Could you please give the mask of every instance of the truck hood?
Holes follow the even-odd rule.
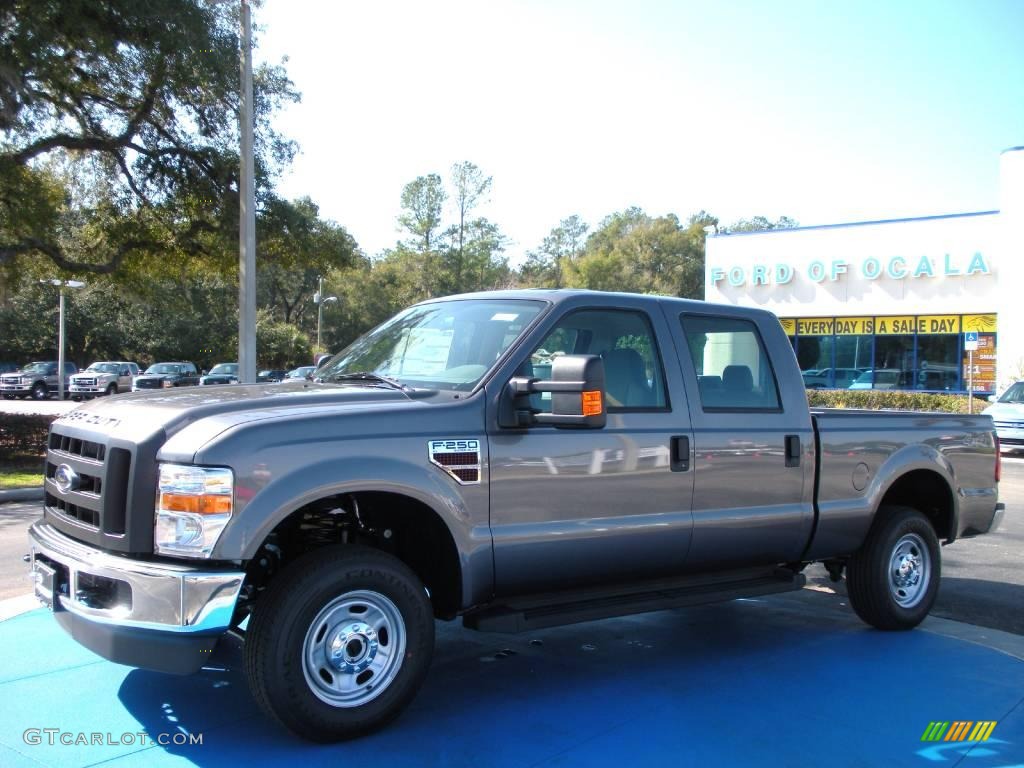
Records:
[[[312,383],[304,380],[294,383],[175,388],[133,393],[93,400],[61,416],[55,423],[103,433],[113,437],[139,443],[159,435],[166,439],[193,423],[205,419],[216,423],[219,431],[241,422],[284,415],[293,412],[357,406],[362,410],[412,401],[416,397],[409,392],[364,385]]]
[[[995,420],[1008,421],[1017,421],[1024,422],[1024,404],[1016,403],[998,403],[998,402],[984,409],[983,413],[990,416]]]

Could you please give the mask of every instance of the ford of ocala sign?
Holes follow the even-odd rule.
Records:
[[[816,260],[809,263],[804,272],[807,279],[815,283],[839,281],[843,275],[855,273],[868,280],[875,280],[884,276],[896,280],[921,278],[987,275],[991,272],[988,262],[982,253],[977,252],[968,258],[959,259],[948,254],[941,257],[922,256],[913,258],[896,255],[884,260],[876,257],[867,257],[855,263],[844,259]],[[796,268],[787,263],[777,263],[772,265],[754,264],[750,266],[710,267],[708,271],[708,279],[711,285],[717,285],[724,281],[730,286],[735,287],[746,285],[784,285],[792,282],[797,273]]]

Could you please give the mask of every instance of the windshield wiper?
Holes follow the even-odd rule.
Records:
[[[393,389],[404,390],[409,388],[396,379],[368,371],[353,372],[336,374],[330,374],[317,378],[321,381],[330,382],[353,381],[359,381],[370,382],[376,384],[381,384]]]

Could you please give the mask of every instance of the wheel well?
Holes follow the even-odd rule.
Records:
[[[907,506],[919,510],[927,516],[940,539],[949,540],[954,536],[953,525],[953,500],[952,493],[945,479],[939,473],[929,470],[914,470],[900,477],[891,485],[882,498],[880,506],[893,505]]]
[[[435,615],[439,618],[455,618],[461,606],[461,570],[458,552],[450,532],[441,517],[426,504],[404,495],[386,492],[358,492],[327,497],[305,505],[280,522],[268,536],[247,566],[246,600],[254,600],[281,568],[304,553],[323,546],[340,543],[357,543],[370,546],[396,556],[413,570],[429,591]]]

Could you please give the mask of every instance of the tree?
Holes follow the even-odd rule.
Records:
[[[362,258],[354,239],[342,226],[320,218],[318,206],[308,197],[289,202],[272,196],[264,206],[257,221],[259,249],[259,270],[257,278],[259,303],[286,323],[301,325],[307,314],[313,316],[313,295],[317,288],[319,278],[331,271],[351,265]]]
[[[458,221],[450,230],[453,243],[455,267],[454,281],[457,290],[462,290],[462,277],[465,260],[465,245],[468,225],[472,223],[467,220],[471,213],[484,199],[492,184],[492,177],[484,175],[480,168],[467,160],[452,166],[451,182],[454,190],[454,199]],[[476,229],[481,230],[481,224],[475,223]]]
[[[651,293],[697,298],[703,296],[703,242],[703,212],[683,225],[674,214],[653,218],[638,208],[633,207],[606,217],[587,239],[584,249],[578,258],[564,261],[565,284],[571,287]]]
[[[224,242],[237,227],[238,193],[237,115],[238,69],[237,7],[199,0],[7,0],[0,10],[0,265],[12,266],[19,257],[43,257],[66,273],[114,274],[131,257],[155,259],[203,254],[224,258]],[[262,197],[276,168],[290,160],[295,147],[270,129],[268,117],[281,103],[299,98],[281,67],[261,67],[254,73],[257,165],[257,183]]]
[[[537,287],[560,288],[563,284],[563,276],[564,262],[576,259],[583,250],[588,226],[578,215],[574,214],[562,220],[544,239],[540,247],[528,253],[528,258],[521,270],[521,277],[529,285]]]
[[[729,233],[748,232],[795,228],[799,225],[795,220],[787,216],[781,216],[774,222],[763,216],[755,216],[748,219],[741,219],[728,226],[721,229],[721,233]]]
[[[421,253],[427,253],[437,246],[436,235],[441,225],[442,211],[446,196],[443,189],[441,177],[437,174],[432,173],[418,177],[404,187],[401,194],[401,205],[403,212],[399,217],[399,223],[414,237],[408,246]]]

